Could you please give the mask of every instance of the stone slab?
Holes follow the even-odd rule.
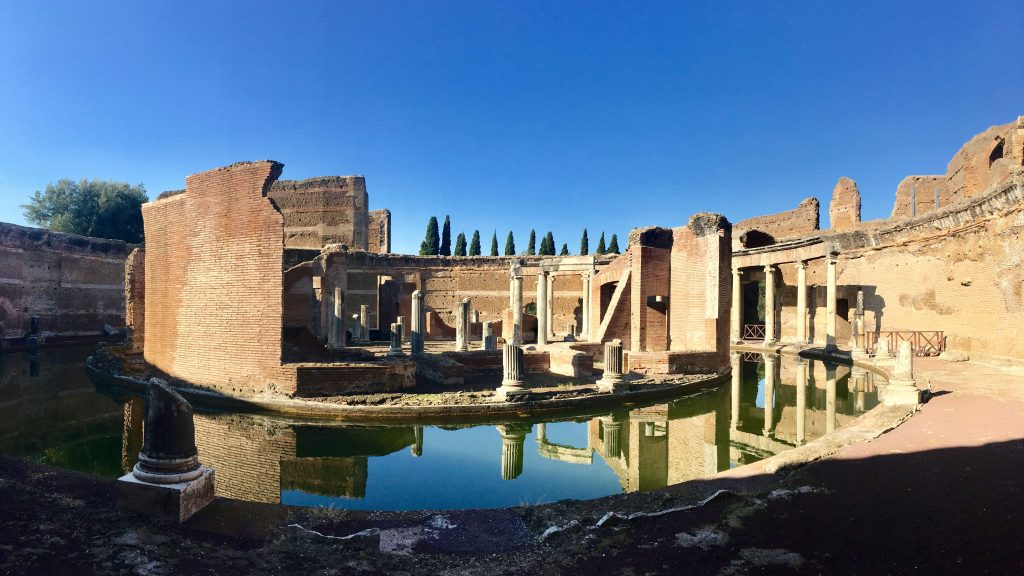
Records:
[[[214,500],[215,492],[215,474],[212,468],[203,467],[201,476],[194,481],[171,484],[155,484],[139,481],[131,472],[118,479],[118,494],[117,505],[118,509],[167,518],[182,523]]]

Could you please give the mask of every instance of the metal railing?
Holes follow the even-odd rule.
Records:
[[[743,327],[743,331],[742,340],[765,340],[766,328],[764,324],[745,324]]]
[[[904,341],[910,342],[914,354],[921,355],[936,355],[945,350],[945,337],[943,331],[892,330],[888,331],[868,332],[864,335],[867,337],[866,348],[873,353],[877,348],[878,340],[888,339],[892,354],[896,352],[900,343]]]

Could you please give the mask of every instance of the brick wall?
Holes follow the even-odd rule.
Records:
[[[387,209],[369,211],[368,242],[367,250],[376,253],[391,253],[391,212]]]
[[[861,223],[861,197],[858,186],[854,180],[844,176],[840,177],[833,191],[829,207],[830,221],[830,229],[836,231],[856,228]]]
[[[125,324],[132,332],[132,353],[143,353],[145,333],[145,251],[144,247],[134,248],[126,259],[124,268]]]
[[[811,197],[802,201],[796,209],[778,213],[755,217],[740,221],[733,226],[734,236],[738,241],[744,232],[755,230],[768,234],[777,240],[796,237],[815,232],[819,229],[819,203],[816,198]]]
[[[364,250],[368,248],[369,232],[368,197],[365,185],[365,179],[361,176],[326,176],[297,181],[283,180],[272,183],[267,194],[281,212],[284,219],[285,245],[290,248],[311,248],[318,249],[324,245],[337,243]]]
[[[196,384],[213,386],[230,391],[250,391],[264,389],[263,374],[281,363],[283,218],[266,195],[269,186],[280,173],[283,165],[270,161],[234,164],[187,177],[185,192],[142,205],[147,243],[145,275],[146,296],[145,301],[146,333],[144,348],[145,360],[156,368]]]
[[[124,326],[124,261],[133,246],[120,241],[85,237],[4,223],[0,223],[0,321],[5,327],[3,336],[10,338],[22,337],[27,333],[31,316],[40,316],[40,330],[60,336],[103,334],[104,323],[117,327]]]

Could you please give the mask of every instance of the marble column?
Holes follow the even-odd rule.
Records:
[[[874,359],[877,364],[888,364],[892,362],[894,358],[890,345],[890,340],[888,335],[884,336],[880,336],[876,344],[876,350]]]
[[[423,448],[423,426],[414,426],[414,444],[410,447],[412,456],[417,457],[422,456]]]
[[[798,357],[794,360],[795,365],[796,379],[796,441],[801,444],[806,442],[806,412],[808,377],[808,362],[802,358]]]
[[[555,329],[553,320],[554,302],[554,275],[549,273],[546,274],[548,284],[547,291],[547,305],[546,309],[547,315],[547,324],[548,338],[550,341],[555,334]]]
[[[402,325],[397,323],[391,323],[390,328],[391,333],[390,342],[390,348],[387,356],[392,357],[401,356],[403,355],[402,348]]]
[[[501,402],[509,401],[511,396],[515,395],[519,395],[525,392],[523,385],[523,374],[525,371],[525,362],[524,353],[522,348],[511,343],[505,343],[503,350],[503,378],[502,385],[496,390],[495,399]]]
[[[769,354],[764,354],[765,370],[764,401],[764,417],[763,436],[770,436],[774,430],[774,395],[778,365],[778,359],[775,355]]]
[[[742,328],[742,309],[743,305],[742,292],[742,271],[738,268],[732,268],[732,300],[730,322],[731,320],[731,341],[734,343],[742,343],[743,339]]]
[[[768,265],[764,267],[765,281],[765,332],[764,345],[768,346],[772,345],[777,341],[776,336],[776,300],[775,277],[775,265]]]
[[[852,356],[853,360],[861,360],[868,357],[866,345],[867,341],[867,336],[864,329],[864,295],[863,290],[858,290],[855,310],[851,344]]]
[[[886,405],[907,405],[920,403],[920,390],[917,388],[913,370],[913,351],[911,342],[904,340],[899,343],[896,355],[893,376],[888,383],[883,400]]]
[[[619,392],[625,388],[623,377],[623,346],[620,338],[604,344],[604,372],[601,379],[597,383],[599,392],[608,393]]]
[[[344,296],[340,287],[335,287],[334,289],[331,314],[329,323],[330,327],[329,346],[333,349],[342,349],[346,347],[345,315]]]
[[[360,336],[362,340],[370,340],[370,331],[369,316],[370,318],[369,305],[360,305]]]
[[[493,334],[492,323],[491,321],[485,321],[481,323],[481,334],[482,338],[481,345],[481,350],[496,350],[496,344],[497,340],[495,335]]]
[[[545,270],[538,273],[536,285],[536,306],[537,328],[537,345],[546,345],[548,341],[548,274]]]
[[[518,262],[513,264],[510,273],[512,290],[511,291],[511,308],[513,312],[513,317],[512,344],[519,346],[523,344],[523,337],[522,333],[523,325],[523,298],[522,289],[523,285],[521,268]]]
[[[510,424],[508,425],[500,425],[496,427],[501,437],[502,443],[502,453],[501,476],[503,480],[514,480],[523,472],[523,461],[525,437],[531,430],[532,425],[526,424]]]
[[[455,327],[456,331],[455,342],[455,351],[469,351],[470,307],[470,299],[464,298],[458,304],[455,311]]]
[[[805,261],[800,261],[796,263],[797,273],[797,294],[796,317],[796,343],[801,346],[807,343],[807,282],[806,273],[807,265]]]
[[[826,376],[826,432],[829,433],[835,430],[836,424],[836,405],[837,371],[837,365],[830,362],[825,362]]]
[[[403,328],[402,332],[403,336],[403,342],[408,342],[408,328],[405,322],[405,316],[397,316],[396,323],[402,326]]]
[[[422,290],[415,290],[412,295],[411,323],[410,344],[410,350],[412,354],[422,353],[424,349],[425,329],[424,294]]]
[[[730,428],[736,431],[741,424],[740,415],[740,407],[742,376],[742,354],[738,352],[730,352],[731,376],[731,396],[730,419]]]
[[[581,328],[580,341],[589,342],[591,338],[590,317],[592,276],[590,272],[585,272],[582,276],[583,293],[582,298],[581,323]]]
[[[826,342],[825,350],[828,354],[837,351],[836,328],[837,300],[837,261],[834,257],[829,257],[826,263],[826,279],[827,283],[826,292]]]

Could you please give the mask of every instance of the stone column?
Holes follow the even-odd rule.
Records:
[[[410,342],[410,349],[412,354],[422,353],[424,349],[425,318],[423,302],[424,294],[422,290],[415,290],[412,295],[411,325]]]
[[[512,343],[518,346],[523,344],[522,327],[523,329],[523,312],[522,275],[521,268],[518,263],[514,263],[510,271],[512,288],[511,293],[511,306],[513,313],[513,339]]]
[[[503,350],[503,370],[504,375],[501,387],[496,390],[495,398],[502,402],[509,401],[512,396],[516,396],[525,393],[525,389],[523,385],[522,375],[525,371],[525,362],[524,353],[522,348],[511,343],[505,343]]]
[[[772,345],[777,341],[776,336],[776,309],[775,286],[775,265],[768,265],[764,267],[765,281],[765,332],[764,345],[768,346]]]
[[[554,275],[549,273],[546,274],[548,284],[547,291],[547,305],[546,309],[547,313],[547,321],[548,339],[550,340],[555,334],[555,330],[553,318],[554,304]]]
[[[605,457],[614,458],[620,457],[621,453],[621,443],[620,439],[622,426],[621,420],[613,415],[604,416],[599,419],[604,431],[603,445],[603,453]]]
[[[390,343],[390,348],[387,356],[392,357],[401,356],[403,355],[402,348],[402,337],[403,329],[402,325],[396,322],[390,325],[391,336]]]
[[[536,305],[537,327],[537,345],[546,345],[548,341],[548,274],[545,270],[538,273],[536,285]]]
[[[470,307],[470,300],[466,298],[460,301],[457,306],[455,312],[455,327],[456,331],[455,348],[456,351],[469,351]]]
[[[867,343],[867,337],[864,328],[864,295],[863,290],[858,290],[852,335],[851,349],[852,351],[852,358],[856,360],[861,360],[868,357],[866,345]]]
[[[414,444],[410,447],[412,456],[417,457],[422,456],[423,448],[423,426],[414,426]]]
[[[796,372],[796,400],[797,404],[796,413],[796,439],[798,443],[804,443],[806,440],[806,409],[808,378],[808,365],[807,361],[799,357],[794,360]]]
[[[345,313],[344,296],[340,287],[335,287],[333,295],[332,306],[329,325],[330,326],[329,345],[332,349],[342,349],[346,347]]]
[[[877,364],[890,364],[894,359],[890,345],[890,341],[888,336],[884,337],[880,337],[876,344],[876,351],[874,359]]]
[[[837,260],[830,256],[826,263],[826,278],[827,282],[826,297],[826,340],[825,351],[828,353],[833,353],[837,350],[836,329],[837,297]]]
[[[796,263],[797,273],[797,294],[796,317],[796,342],[801,346],[807,343],[807,284],[806,273],[807,265],[805,261],[800,261]]]
[[[402,335],[403,333],[403,342],[408,342],[408,328],[405,322],[405,316],[396,316],[396,323],[403,327]]]
[[[481,345],[481,350],[496,350],[496,345],[497,339],[492,330],[492,321],[484,321],[481,325],[481,334],[482,338]]]
[[[764,403],[764,418],[763,435],[767,437],[773,433],[774,429],[774,395],[778,365],[778,361],[777,357],[771,354],[764,354],[765,370]]]
[[[496,426],[502,440],[502,455],[501,476],[503,480],[514,480],[523,472],[523,461],[525,437],[531,430],[532,425],[526,424],[510,424]]]
[[[884,404],[889,405],[907,405],[920,403],[920,391],[917,387],[913,371],[913,352],[911,343],[905,340],[900,342],[897,350],[893,375],[889,381],[885,391]]]
[[[369,309],[369,305],[360,305],[360,336],[362,340],[370,340],[370,331],[369,318],[370,314]]]
[[[582,276],[583,294],[582,299],[581,322],[581,329],[580,340],[589,342],[591,338],[590,318],[591,296],[591,285],[592,277],[590,272],[584,272]]]
[[[731,374],[731,397],[730,420],[730,428],[736,431],[741,423],[740,416],[740,405],[742,374],[742,355],[738,352],[730,352]]]
[[[826,433],[834,432],[836,425],[836,398],[837,376],[837,365],[830,362],[825,362],[826,376]]]
[[[599,392],[606,393],[612,393],[622,391],[625,387],[623,379],[623,347],[620,338],[604,344],[604,372],[602,377],[597,383]]]
[[[538,423],[537,426],[536,440],[538,444],[545,443],[547,439],[546,436],[546,423]]]
[[[731,314],[730,318],[731,322],[731,341],[734,343],[742,343],[743,339],[742,328],[742,309],[743,305],[742,294],[742,271],[738,268],[732,268],[732,299]]]

